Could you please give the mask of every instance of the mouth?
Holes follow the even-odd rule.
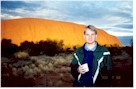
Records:
[[[94,40],[91,39],[88,40],[89,42]]]

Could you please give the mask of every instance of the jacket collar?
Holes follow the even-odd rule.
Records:
[[[101,46],[100,46],[98,42],[96,42],[97,44],[97,46],[95,50],[93,51],[95,52],[100,51]],[[85,44],[79,49],[79,53],[82,54],[84,53],[83,50],[85,46]]]
[[[91,49],[90,50],[87,46],[87,43],[84,44],[84,49],[88,51],[95,51],[95,50],[97,46],[97,42],[95,42],[95,44],[93,48]]]

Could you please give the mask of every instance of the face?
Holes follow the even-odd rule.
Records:
[[[91,44],[95,43],[97,35],[96,36],[95,32],[88,29],[85,31],[84,37],[86,41],[86,43]]]

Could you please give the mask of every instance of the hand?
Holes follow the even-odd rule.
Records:
[[[78,68],[78,72],[82,74],[85,74],[86,72],[86,68],[82,65],[81,64]]]

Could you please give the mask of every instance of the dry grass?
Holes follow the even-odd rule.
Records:
[[[70,66],[70,62],[72,58],[72,54],[66,55],[66,54],[64,55],[63,53],[64,56],[57,55],[53,57],[45,56],[47,55],[35,56],[30,56],[25,52],[18,52],[14,54],[15,58],[22,59],[28,58],[28,55],[30,59],[29,60],[25,60],[22,62],[25,62],[23,66],[18,67],[18,62],[22,60],[18,60],[17,62],[10,64],[3,63],[4,66],[9,66],[10,70],[11,68],[12,74],[15,77],[22,77],[26,79],[34,79],[35,81],[39,78],[42,78],[39,80],[40,83],[42,80],[47,80],[45,81],[47,82],[43,81],[43,82],[41,86],[57,86],[57,87],[61,86],[65,86],[64,84],[67,82],[63,81],[65,77],[69,78],[73,78],[71,76],[70,69],[69,64]],[[71,83],[66,86],[72,86],[72,81],[70,80]],[[41,84],[39,83],[38,82],[38,81],[37,82],[38,84]],[[36,86],[40,86],[40,85],[36,85]],[[68,75],[64,74],[67,73]]]
[[[25,59],[30,56],[29,55],[27,52],[21,51],[19,52],[18,52],[14,54],[15,58],[24,59]]]

